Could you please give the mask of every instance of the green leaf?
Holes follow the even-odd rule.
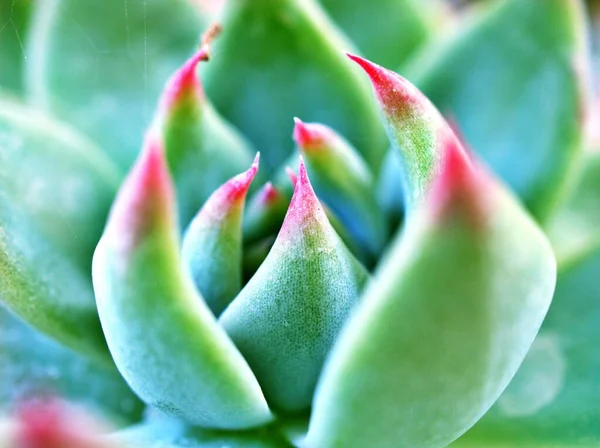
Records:
[[[600,369],[600,353],[597,342],[600,337],[600,289],[597,276],[600,272],[600,238],[595,245],[590,246],[586,252],[560,265],[556,290],[550,309],[538,336],[514,379],[495,405],[474,428],[459,441],[477,443],[479,447],[491,441],[513,446],[528,446],[585,447],[600,446],[600,411],[598,407],[600,400],[600,384],[598,380]]]
[[[492,4],[488,11],[472,24],[462,26],[459,33],[451,39],[447,39],[435,48],[427,48],[408,75],[445,115],[453,117],[468,143],[518,194],[540,220],[547,218],[555,204],[581,143],[584,103],[581,74],[585,70],[584,41],[585,23],[582,4],[577,0],[503,0]]]
[[[29,18],[32,0],[2,0],[0,3],[0,60],[3,61],[0,70],[0,88],[12,91],[17,93],[21,93],[23,86],[23,66],[27,58],[27,51],[25,47],[26,31]]]
[[[247,245],[257,243],[274,234],[278,231],[284,219],[290,198],[285,196],[279,189],[268,182],[250,198],[244,214],[243,225],[243,229],[244,243]]]
[[[357,300],[369,276],[363,267],[352,255],[332,228],[311,187],[304,165],[301,163],[296,189],[280,232],[268,256],[256,273],[221,316],[220,322],[253,369],[271,406],[286,411],[300,411],[308,409],[323,362],[337,334]]]
[[[555,214],[551,218],[546,226],[546,230],[560,259],[567,259],[582,253],[588,252],[590,245],[596,241],[600,240],[600,151],[588,151],[582,155],[576,174],[575,180]]]
[[[0,410],[7,411],[31,396],[53,394],[83,406],[88,410],[110,417],[115,423],[130,423],[138,420],[143,410],[143,405],[127,386],[115,368],[100,366],[81,357],[25,325],[0,307],[0,387]]]
[[[456,140],[442,147],[446,155],[423,205],[408,221],[403,233],[386,258],[331,353],[317,388],[306,446],[405,446],[413,448],[446,446],[470,427],[487,411],[510,381],[528,351],[549,307],[555,283],[556,269],[553,253],[544,235],[513,197],[487,173],[470,161]]]
[[[27,73],[28,91],[33,101],[51,111],[93,137],[108,154],[122,166],[129,166],[138,151],[140,136],[152,117],[154,105],[167,78],[193,50],[202,29],[202,23],[191,4],[185,0],[146,0],[142,1],[98,0],[82,2],[78,0],[45,0],[36,3],[28,49]]]
[[[177,187],[179,217],[182,226],[186,226],[213,192],[231,177],[247,168],[256,152],[237,130],[227,123],[218,115],[205,95],[196,75],[197,66],[200,61],[208,58],[208,49],[204,46],[180,68],[171,78],[167,84],[159,105],[154,125],[164,137],[166,157]]]
[[[190,275],[181,260],[173,187],[160,144],[152,133],[141,155],[122,187],[113,206],[106,229],[95,253],[92,270],[98,309],[109,347],[119,370],[135,392],[147,403],[196,425],[226,429],[237,429],[261,425],[272,418],[258,383],[247,363],[218,324],[210,310],[196,290]]]
[[[100,236],[106,215],[121,175],[97,148],[68,128],[35,111],[13,102],[0,99],[0,299],[4,305],[34,327],[67,345],[90,356],[110,362],[97,314],[89,272],[93,250]]]
[[[259,0],[253,1],[233,0],[226,3],[222,18],[223,33],[214,45],[214,60],[204,68],[206,89],[215,106],[259,148],[269,169],[273,170],[283,163],[292,150],[290,117],[298,116],[328,124],[347,136],[371,165],[378,167],[388,146],[374,106],[370,100],[367,85],[354,70],[345,63],[341,51],[351,46],[313,0]]]
[[[371,170],[362,158],[348,142],[329,127],[316,123],[304,123],[296,119],[294,139],[306,162],[307,168],[311,172],[313,185],[319,198],[328,205],[351,235],[360,250],[359,258],[371,266],[381,253],[388,238],[387,222],[376,200],[375,183]]]
[[[248,189],[258,170],[258,153],[255,161],[247,171],[231,179],[214,192],[191,223],[184,237],[182,252],[183,261],[189,268],[197,288],[215,315],[219,315],[241,290],[242,284],[242,217]]]
[[[429,9],[431,5],[424,6],[425,2],[421,0],[320,0],[320,2],[334,20],[348,35],[368,58],[382,65],[394,67],[398,67],[412,55],[433,33],[433,21]]]

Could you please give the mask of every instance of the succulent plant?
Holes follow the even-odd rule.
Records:
[[[232,0],[220,1],[163,0],[0,0],[0,353],[0,447],[374,447],[600,447],[600,288],[600,165],[593,64],[598,33],[592,8],[577,0],[501,0],[457,12],[440,1],[392,0]]]

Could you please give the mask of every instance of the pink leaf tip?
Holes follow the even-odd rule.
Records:
[[[158,223],[164,223],[173,218],[175,203],[174,188],[165,157],[162,142],[155,132],[150,132],[147,137],[141,154],[120,189],[110,214],[108,228],[114,235],[113,241],[120,241],[123,249],[130,249],[134,247],[139,239]]]
[[[219,189],[224,196],[228,201],[233,202],[245,198],[248,190],[259,169],[260,152],[258,152],[255,157],[249,169],[242,173],[235,176],[228,181]]]
[[[327,139],[328,130],[325,126],[315,123],[303,123],[299,118],[294,118],[295,124],[293,135],[293,138],[297,145],[299,147],[304,150],[309,149],[315,149],[321,147]]]
[[[258,202],[262,204],[268,204],[273,203],[281,199],[282,197],[281,193],[277,189],[277,188],[273,186],[271,182],[267,182],[263,187],[258,194]]]
[[[430,195],[431,204],[435,215],[440,221],[459,214],[466,217],[469,222],[476,228],[482,228],[485,224],[486,218],[485,195],[490,186],[486,181],[485,172],[478,166],[474,164],[466,150],[461,145],[457,137],[453,136],[445,141],[444,150],[439,171],[431,186]]]
[[[395,111],[400,110],[407,105],[417,105],[427,100],[421,92],[403,77],[392,71],[378,65],[362,57],[347,53],[347,56],[364,70],[369,77],[373,86],[376,95],[384,108],[390,111]]]
[[[170,110],[187,97],[194,96],[197,98],[201,98],[203,94],[203,90],[196,73],[198,65],[201,61],[207,61],[209,58],[208,46],[203,46],[189,59],[185,62],[183,66],[174,73],[167,83],[161,102],[161,108],[164,112]]]

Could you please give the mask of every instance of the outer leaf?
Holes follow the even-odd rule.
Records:
[[[231,179],[214,192],[191,223],[184,237],[182,253],[184,262],[189,267],[195,284],[214,314],[218,316],[239,292],[242,286],[242,218],[247,191],[258,170],[258,155],[249,170]]]
[[[294,195],[279,235],[267,258],[241,292],[220,317],[220,322],[242,353],[259,379],[268,400],[273,406],[286,411],[300,411],[308,408],[322,364],[338,332],[356,301],[368,277],[365,270],[346,248],[329,223],[310,185],[304,165],[301,163]]]
[[[133,389],[145,402],[194,424],[210,427],[233,429],[263,424],[271,418],[268,407],[252,371],[215,320],[210,310],[196,292],[190,276],[180,260],[178,234],[174,206],[173,187],[159,143],[151,136],[140,158],[122,187],[111,212],[105,232],[94,256],[93,277],[99,313],[110,350],[121,373]]]
[[[294,131],[294,139],[305,159],[308,168],[312,174],[315,190],[321,199],[328,205],[350,233],[360,249],[362,258],[371,265],[382,251],[388,236],[388,230],[386,220],[376,201],[375,182],[372,174],[365,162],[350,144],[329,127],[316,123],[304,123],[297,119]]]
[[[433,31],[433,20],[424,1],[415,0],[321,0],[321,4],[368,58],[380,64],[395,67],[399,66],[425,42],[429,39]]]
[[[155,0],[133,1],[113,0],[47,0],[37,2],[28,49],[28,89],[33,101],[51,110],[90,135],[122,166],[129,166],[139,149],[139,138],[152,116],[154,103],[165,81],[175,69],[192,51],[198,39],[202,24],[190,3],[185,0]]]
[[[431,189],[429,198],[417,214],[410,219],[403,234],[379,270],[362,303],[345,328],[329,359],[318,387],[306,446],[444,447],[475,423],[495,401],[516,372],[535,336],[550,304],[555,282],[556,269],[552,250],[541,232],[515,200],[499,185],[471,164],[456,140],[448,142],[444,164]]]
[[[548,223],[547,231],[560,258],[569,258],[575,255],[588,252],[591,244],[600,240],[600,152],[590,152],[583,153],[577,172],[576,180],[556,213]]]
[[[489,11],[472,25],[463,27],[459,35],[435,49],[426,49],[410,77],[443,112],[454,117],[469,144],[524,200],[538,218],[545,219],[553,207],[580,145],[583,123],[583,105],[581,73],[584,69],[584,20],[581,2],[577,0],[504,0],[493,4]]]
[[[0,71],[0,88],[21,93],[22,88],[22,67],[27,58],[27,53],[24,47],[24,42],[28,19],[31,6],[31,0],[2,0],[0,3],[0,60],[3,61]]]
[[[559,271],[558,282],[552,305],[540,332],[522,366],[509,386],[492,409],[460,442],[473,443],[484,446],[491,442],[509,445],[583,447],[600,446],[600,408],[600,384],[597,379],[600,368],[600,353],[597,342],[600,337],[600,290],[597,279],[600,272],[600,240],[586,253],[562,265]]]
[[[0,299],[4,305],[36,328],[71,347],[89,355],[110,362],[98,319],[89,274],[92,252],[101,232],[103,223],[118,182],[119,174],[111,163],[95,147],[68,128],[50,120],[45,116],[12,102],[0,99]]]
[[[214,45],[215,60],[205,67],[206,90],[218,109],[252,141],[264,156],[267,166],[272,169],[278,167],[288,156],[292,147],[290,117],[298,115],[310,120],[328,123],[348,138],[371,165],[379,167],[387,145],[375,108],[369,99],[367,86],[357,73],[345,64],[340,50],[351,46],[313,0],[233,0],[227,2],[222,19],[224,33]]]
[[[139,419],[143,409],[142,404],[126,385],[122,378],[113,366],[107,367],[97,365],[66,349],[22,323],[0,307],[0,386],[0,411],[6,411],[23,400],[34,396],[54,394],[81,405],[94,412],[109,416],[115,422],[131,422]]]
[[[155,126],[164,135],[166,156],[177,187],[180,221],[185,227],[208,198],[217,188],[231,177],[247,168],[255,152],[244,138],[230,125],[219,116],[205,96],[196,74],[197,65],[201,60],[208,59],[208,47],[203,47],[174,74],[166,85],[155,122]]]

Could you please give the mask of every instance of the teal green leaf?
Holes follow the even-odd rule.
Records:
[[[381,253],[388,238],[388,229],[385,217],[377,203],[374,176],[366,163],[348,141],[327,126],[316,123],[303,123],[297,118],[293,136],[298,148],[303,155],[307,168],[311,173],[312,183],[318,196],[333,212],[352,236],[361,253],[360,259],[369,265],[373,264]]]
[[[118,184],[120,174],[98,149],[69,128],[35,111],[8,100],[0,100],[0,299],[4,305],[34,327],[76,350],[106,362],[110,362],[97,314],[89,272],[93,251],[102,231],[103,224]]]
[[[31,0],[2,0],[0,3],[0,61],[2,61],[0,68],[0,88],[14,92],[21,93],[23,86],[23,66],[27,58],[27,52],[25,48],[25,43],[27,28],[32,2]]]
[[[198,290],[214,314],[218,316],[242,289],[242,219],[246,196],[248,189],[258,170],[258,153],[255,161],[247,171],[232,178],[213,193],[194,219],[187,230],[183,240],[182,255],[183,261],[188,267]]]
[[[428,5],[422,0],[320,0],[320,2],[335,21],[357,45],[366,57],[384,66],[398,67],[429,39],[433,32],[434,21],[430,10],[433,5]]]
[[[129,166],[138,152],[140,137],[152,118],[154,105],[167,78],[193,50],[199,39],[203,22],[187,0],[146,0],[142,1],[96,0],[83,2],[79,0],[48,0],[37,2],[28,46],[27,85],[31,100],[76,126],[94,139],[120,166]]]
[[[285,196],[281,191],[270,182],[268,182],[250,198],[244,214],[243,225],[244,244],[254,244],[276,233],[279,229],[284,219],[290,198]]]
[[[197,65],[202,60],[209,59],[208,48],[205,46],[186,62],[169,80],[162,95],[154,125],[163,135],[167,160],[177,188],[180,223],[186,226],[213,192],[231,177],[244,170],[250,165],[256,152],[240,133],[220,117],[204,94],[196,74]]]
[[[144,406],[131,391],[113,366],[100,366],[65,348],[26,325],[0,307],[0,392],[0,412],[9,410],[22,401],[32,396],[51,394],[56,395],[82,406],[91,411],[110,417],[114,423],[129,423],[139,420]]]
[[[552,250],[544,235],[515,199],[496,180],[470,161],[456,140],[442,147],[445,155],[424,203],[408,221],[404,231],[376,273],[374,279],[330,354],[317,388],[306,446],[323,448],[336,446],[379,447],[444,447],[470,428],[493,404],[514,375],[529,349],[549,307],[555,286],[556,266]]]
[[[586,69],[585,55],[584,16],[582,2],[578,0],[504,0],[491,3],[489,10],[470,25],[464,24],[452,39],[447,38],[435,48],[426,48],[407,75],[437,106],[445,115],[453,117],[469,145],[520,196],[539,220],[546,219],[554,207],[581,144],[584,104],[583,73]]]
[[[323,362],[339,331],[357,300],[368,276],[364,268],[352,255],[332,228],[311,187],[304,165],[301,163],[295,192],[280,232],[267,258],[240,293],[220,317],[220,322],[248,362],[259,380],[269,402],[273,407],[286,411],[302,411],[308,409]]]
[[[570,258],[579,254],[588,252],[591,245],[600,240],[600,151],[586,151],[582,156],[575,174],[575,179],[556,212],[547,223],[546,230],[560,259]]]
[[[181,261],[179,235],[176,219],[174,189],[160,142],[151,134],[141,155],[122,187],[112,208],[104,234],[94,254],[92,274],[100,318],[111,353],[120,372],[135,392],[148,404],[196,425],[225,429],[237,429],[261,425],[272,418],[258,383],[247,363],[217,323],[211,311],[195,289],[191,276]]]
[[[399,153],[392,147],[387,154],[378,177],[377,186],[377,200],[379,205],[387,217],[391,225],[389,226],[393,229],[397,228],[404,214],[403,183],[400,173],[402,173],[402,161]]]
[[[600,353],[597,342],[600,337],[600,288],[597,281],[600,271],[600,238],[595,245],[591,245],[585,253],[563,263],[559,268],[557,286],[553,301],[542,328],[524,362],[514,379],[495,405],[474,428],[459,441],[476,443],[483,446],[491,441],[504,443],[508,446],[523,446],[589,447],[600,446],[600,408],[600,383],[597,376],[600,371]]]
[[[340,33],[314,0],[249,1],[243,0],[231,0],[226,3],[221,20],[224,32],[214,44],[214,60],[204,68],[206,90],[218,110],[247,136],[261,152],[269,169],[273,170],[286,160],[293,147],[290,137],[292,129],[290,117],[301,116],[308,120],[327,123],[344,135],[353,143],[370,165],[378,167],[388,145],[374,105],[369,96],[368,86],[356,71],[344,61],[342,50],[351,48],[351,44]]]

